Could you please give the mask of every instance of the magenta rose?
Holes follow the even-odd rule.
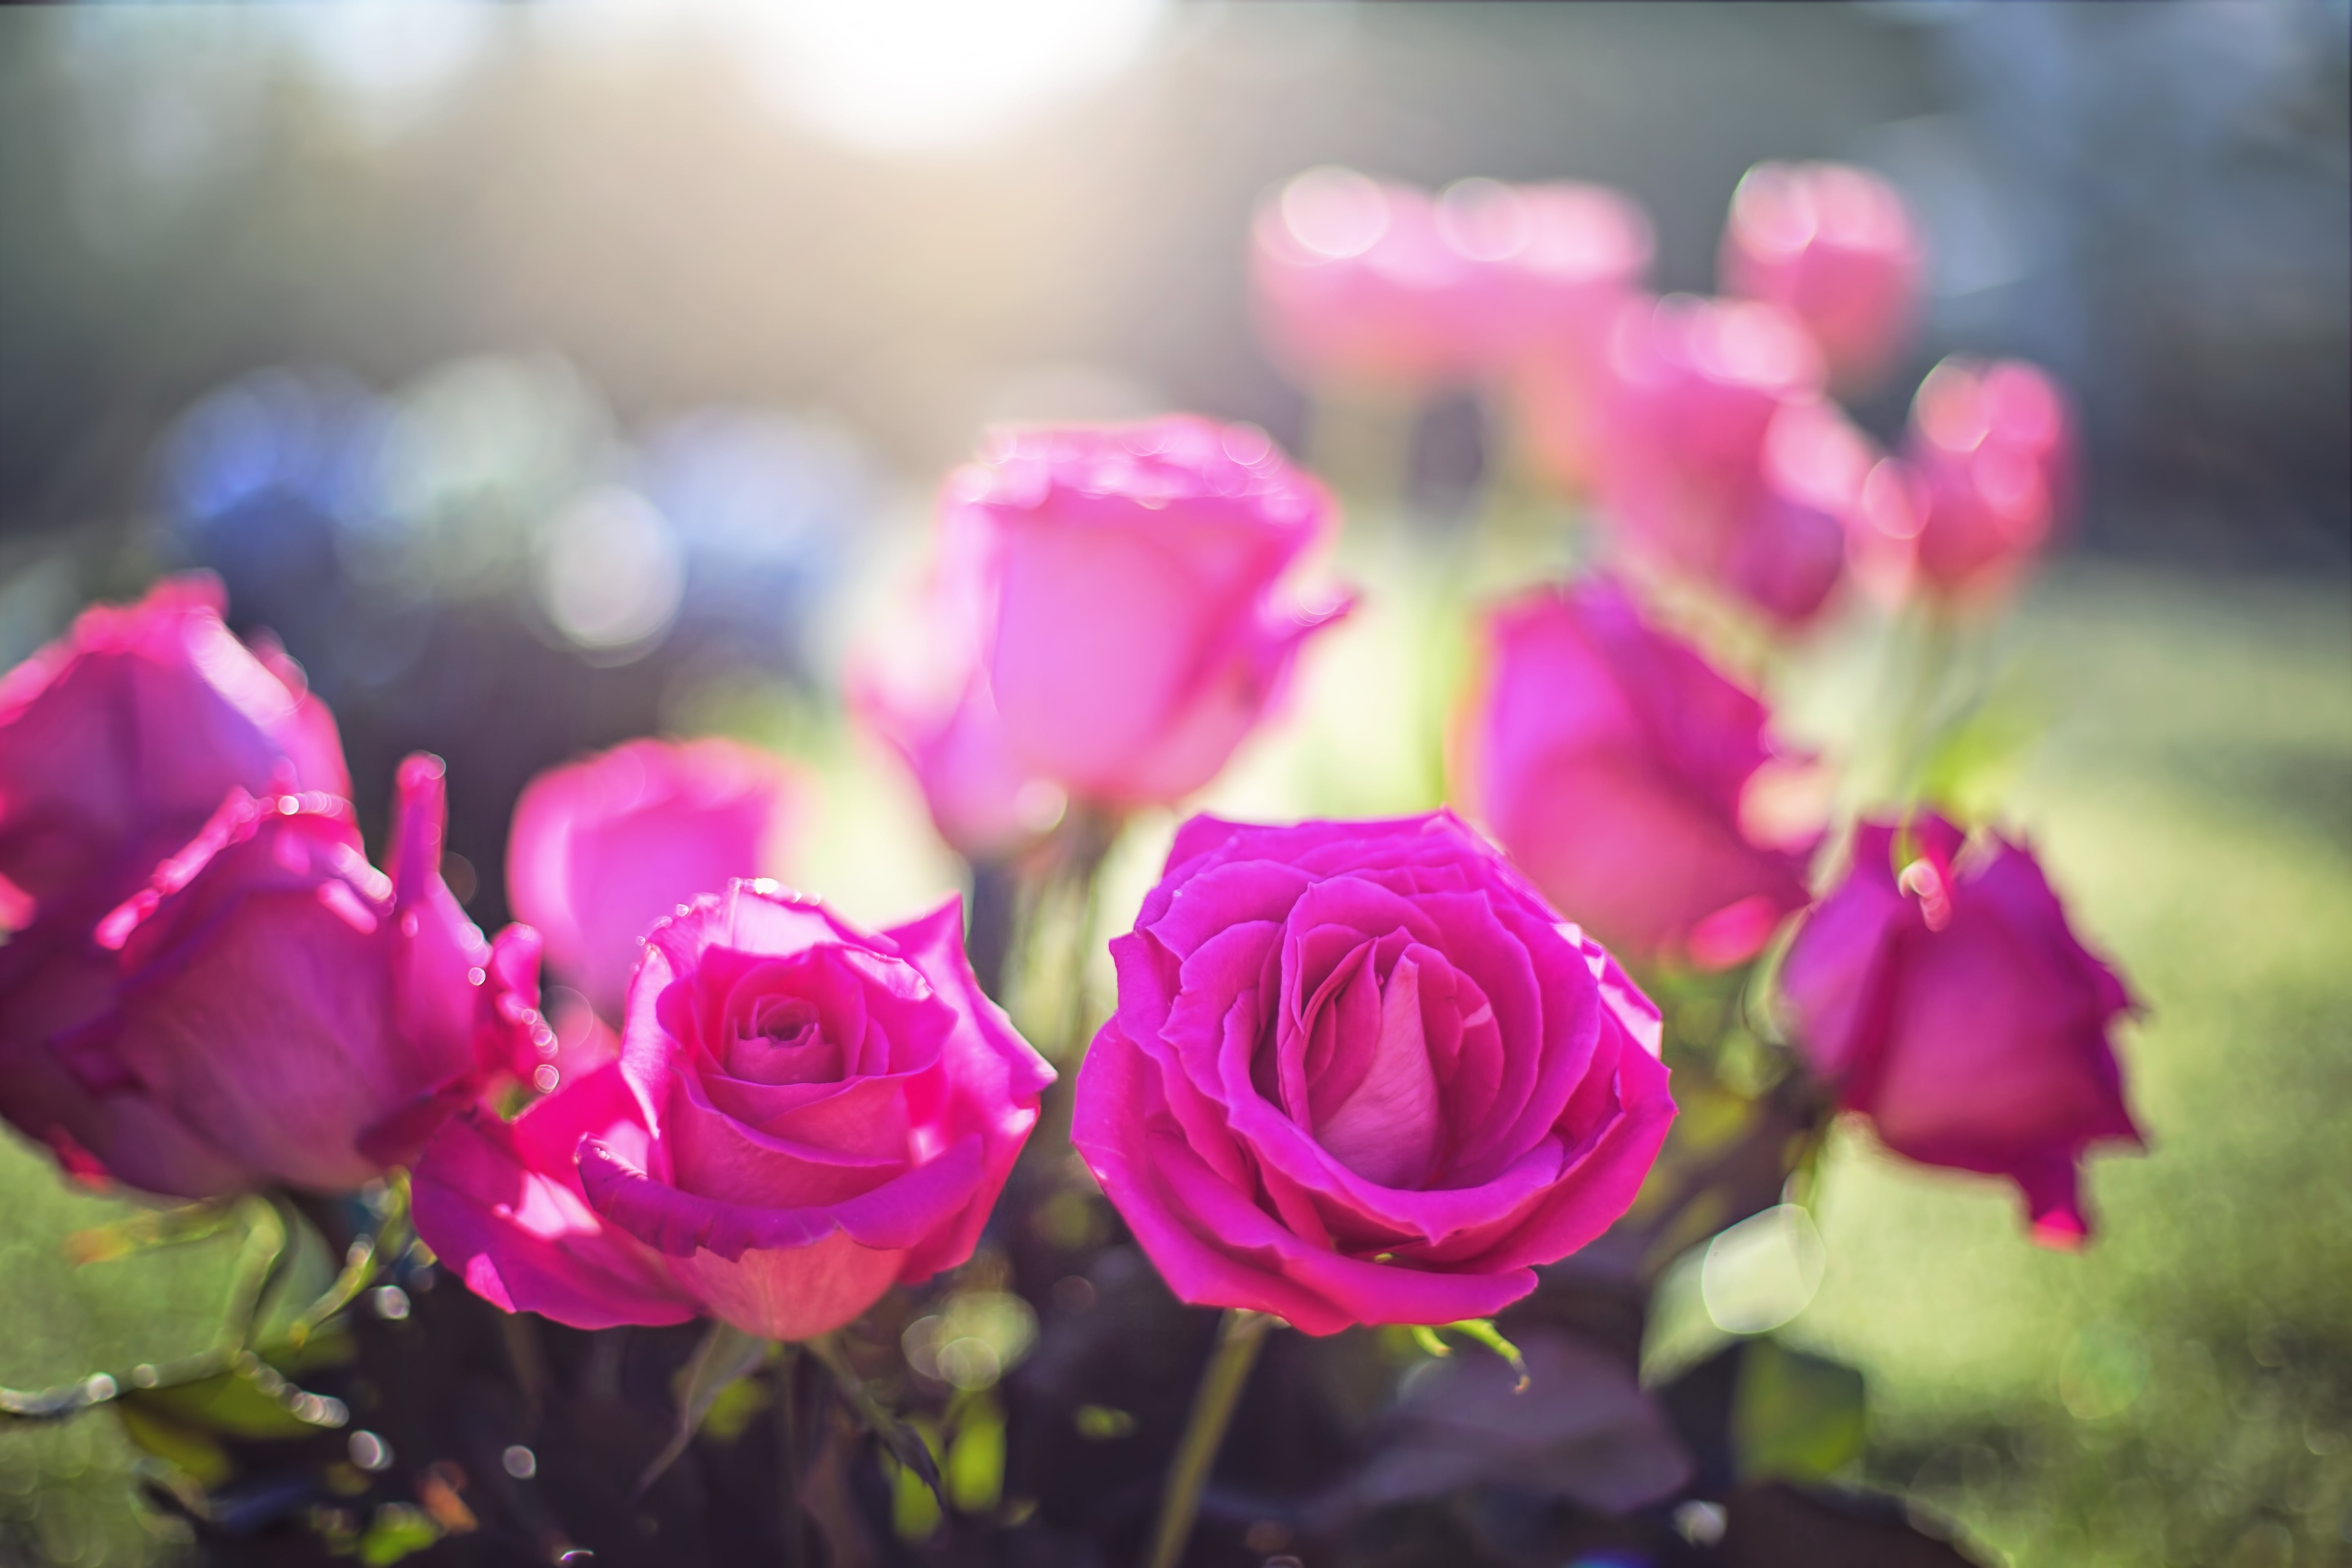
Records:
[[[1791,317],[1766,304],[1673,298],[1621,312],[1612,335],[1605,441],[1598,457],[1604,514],[1623,546],[1643,561],[1727,593],[1785,626],[1800,626],[1820,614],[1843,574],[1849,533],[1874,455],[1864,438],[1820,396],[1819,353]]]
[[[1910,342],[1922,285],[1925,254],[1903,201],[1891,184],[1865,170],[1832,163],[1790,164],[1766,162],[1749,170],[1735,194],[1724,237],[1720,268],[1726,291],[1779,305],[1801,321],[1822,348],[1832,378],[1844,387],[1865,387],[1881,378]]]
[[[950,477],[941,522],[942,599],[974,606],[972,634],[1005,741],[1020,771],[1053,781],[1074,796],[1111,808],[1175,801],[1209,782],[1256,723],[1285,682],[1303,638],[1343,612],[1344,603],[1306,606],[1284,591],[1285,576],[1328,531],[1334,515],[1322,486],[1289,465],[1257,428],[1177,416],[1134,426],[1001,432],[982,460]]]
[[[445,805],[442,764],[420,755],[400,768],[388,878],[369,865],[345,802],[315,793],[254,798],[234,790],[202,832],[155,871],[151,886],[100,921],[90,942],[63,950],[35,974],[0,994],[0,1112],[86,1174],[104,1173],[152,1192],[198,1198],[277,1182],[323,1193],[348,1191],[413,1157],[446,1112],[530,1057],[535,1030],[535,935],[513,927],[494,946],[466,919],[439,875]]]
[[[2071,504],[2074,463],[2071,418],[2063,395],[2044,373],[2023,362],[1981,363],[1956,357],[1941,363],[1923,382],[1914,401],[1907,456],[1916,480],[1911,562],[1919,579],[1945,593],[2000,587],[2014,578],[2046,545]]]
[[[1867,823],[1859,830],[1847,879],[1804,919],[1778,976],[1790,1029],[1810,1068],[1835,1085],[1841,1106],[1866,1116],[1887,1148],[1925,1163],[2010,1177],[2023,1192],[2035,1239],[2061,1247],[2078,1245],[2089,1232],[2079,1192],[2079,1164],[2087,1148],[2107,1142],[2138,1145],[2141,1138],[2126,1105],[2110,1030],[2134,1004],[2115,970],[2083,946],[2031,853],[1996,836],[1972,845],[1952,823],[1929,815],[1908,824]]]
[[[644,739],[537,775],[518,799],[509,842],[507,874],[513,910],[543,934],[549,963],[608,1018],[617,1018],[647,930],[693,899],[722,889],[734,878],[758,876],[802,811],[800,791],[782,762],[722,738],[682,742]]]
[[[299,668],[269,643],[241,644],[223,624],[223,590],[209,574],[166,578],[135,606],[91,606],[65,635],[0,679],[0,924],[22,929],[41,914],[86,925],[144,884],[157,863],[201,830],[233,786],[257,795],[310,791],[345,796],[350,788],[332,717],[306,687]]]
[[[1645,962],[1666,959],[1718,968],[1753,956],[1782,919],[1808,903],[1805,846],[1773,845],[1742,822],[1743,797],[1768,757],[1764,705],[1709,666],[1696,649],[1647,624],[1621,586],[1598,579],[1573,587],[1537,589],[1495,611],[1487,626],[1484,678],[1465,710],[1457,738],[1457,773],[1464,797],[1543,892],[1618,949]]]
[[[630,990],[620,1060],[567,1084],[508,1123],[481,1108],[446,1125],[413,1173],[418,1233],[478,1294],[508,1310],[529,1310],[584,1329],[713,1315],[755,1335],[798,1341],[852,1321],[894,1283],[919,1281],[968,1258],[1055,1075],[979,990],[964,956],[959,903],[884,933],[868,933],[771,882],[737,882],[654,929]]]
[[[1394,820],[1260,827],[1196,816],[1184,826],[1131,933],[1115,941],[1118,1005],[1092,1045],[1077,1085],[1072,1139],[1105,1191],[1179,1297],[1194,1303],[1268,1310],[1317,1335],[1360,1323],[1441,1323],[1492,1314],[1534,1289],[1534,1270],[1594,1240],[1629,1206],[1661,1147],[1673,1114],[1655,1010],[1598,944],[1557,915],[1496,851],[1449,813]]]

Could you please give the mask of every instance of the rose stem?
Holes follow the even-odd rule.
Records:
[[[782,1347],[776,1375],[778,1385],[778,1420],[782,1476],[782,1528],[787,1568],[805,1568],[806,1557],[800,1497],[803,1468],[800,1437],[800,1403],[796,1395],[801,1360],[797,1345],[787,1342]]]
[[[1147,1562],[1147,1568],[1176,1568],[1192,1531],[1202,1492],[1244,1384],[1273,1318],[1261,1312],[1234,1308],[1223,1315],[1212,1355],[1202,1373],[1186,1426],[1170,1468]]]

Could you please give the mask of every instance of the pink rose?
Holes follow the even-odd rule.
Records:
[[[1055,1075],[978,989],[964,956],[959,904],[878,935],[855,929],[818,903],[762,882],[738,882],[654,928],[630,992],[620,1060],[566,1085],[507,1124],[481,1109],[446,1126],[413,1173],[418,1233],[485,1300],[586,1328],[715,1315],[752,1334],[795,1341],[828,1331],[856,1318],[896,1281],[916,1282],[968,1258]]]
[[[941,523],[942,562],[959,575],[943,594],[975,606],[972,634],[1007,747],[1020,772],[1052,781],[1076,797],[1111,808],[1175,801],[1209,782],[1259,720],[1286,680],[1302,639],[1345,611],[1345,603],[1302,606],[1282,590],[1284,576],[1330,529],[1332,508],[1320,484],[1291,467],[1257,428],[1177,416],[1135,426],[1000,433],[981,462],[950,477]]]
[[[1309,387],[1356,387],[1397,395],[1468,380],[1481,368],[1479,323],[1465,312],[1476,264],[1441,232],[1437,206],[1424,191],[1327,166],[1298,174],[1261,204],[1254,227],[1252,275],[1259,328],[1276,361]]]
[[[1792,319],[1769,306],[1673,298],[1620,314],[1611,352],[1612,397],[1601,464],[1603,511],[1633,555],[1732,594],[1785,626],[1801,625],[1822,611],[1843,573],[1848,534],[1875,457],[1865,439],[1819,395],[1819,357]]]
[[[98,923],[92,942],[68,948],[0,994],[0,1111],[84,1173],[106,1173],[148,1191],[198,1198],[277,1181],[322,1193],[347,1191],[414,1156],[446,1112],[529,1057],[534,1030],[536,937],[511,927],[494,948],[465,917],[439,875],[445,805],[441,763],[419,755],[401,766],[388,877],[368,865],[347,804],[316,793],[254,798],[235,789],[196,837],[157,868],[150,886]]]
[[[1910,342],[1921,286],[1925,254],[1901,198],[1889,183],[1859,168],[1829,163],[1792,164],[1764,163],[1748,171],[1735,194],[1724,237],[1720,269],[1726,291],[1784,307],[1802,321],[1821,346],[1832,378],[1843,386],[1865,387],[1882,376]]]
[[[1910,549],[1916,574],[1936,588],[1949,592],[2004,584],[2045,545],[2071,501],[2074,476],[2072,424],[2063,397],[2044,373],[2022,362],[1979,363],[1956,357],[1944,361],[1923,382],[1914,401],[1908,454],[1916,482],[1916,517]]]
[[[617,1018],[647,930],[699,895],[722,889],[733,878],[756,876],[801,811],[798,789],[783,763],[723,738],[677,743],[645,738],[537,775],[518,800],[509,837],[507,875],[514,911],[543,933],[549,963],[609,1018]]]
[[[857,650],[848,675],[849,706],[863,725],[897,752],[919,784],[936,828],[947,844],[971,860],[1012,856],[1055,825],[1066,805],[1063,789],[1028,771],[1014,755],[988,684],[982,639],[989,619],[987,563],[957,559],[950,551],[980,549],[986,541],[962,531],[941,541],[941,553],[921,590]]]
[[[1960,828],[1930,815],[1901,829],[1885,823],[1862,826],[1847,879],[1804,919],[1778,978],[1792,1033],[1810,1068],[1836,1085],[1840,1105],[1866,1116],[1887,1148],[1925,1163],[2010,1177],[2022,1189],[2036,1240],[2060,1247],[2078,1246],[2089,1232],[2079,1194],[2079,1163],[2088,1147],[2104,1142],[2141,1142],[2126,1104],[2109,1031],[2134,1004],[2114,969],[2083,947],[2031,853],[1996,836],[1969,846]]]
[[[1504,390],[1518,455],[1543,479],[1564,489],[1584,490],[1594,479],[1609,390],[1608,357],[1613,326],[1621,311],[1638,301],[1654,250],[1650,225],[1639,206],[1619,193],[1601,186],[1564,184],[1495,187],[1491,182],[1465,182],[1448,195],[1465,216],[1456,221],[1494,260],[1489,265],[1503,285],[1494,289],[1485,358]],[[1466,199],[1473,186],[1486,193],[1475,205]]]
[[[1458,761],[1465,798],[1538,888],[1620,950],[1647,960],[1679,958],[1711,969],[1751,957],[1783,917],[1807,904],[1804,852],[1763,842],[1741,823],[1742,796],[1769,754],[1762,738],[1768,714],[1759,700],[1713,669],[1695,649],[1649,626],[1620,586],[1600,580],[1571,588],[1538,589],[1497,609],[1487,625],[1485,676],[1464,713]]]
[[[206,574],[161,581],[137,605],[88,608],[67,634],[0,679],[0,924],[23,929],[39,913],[88,923],[144,884],[155,865],[202,829],[232,786],[258,795],[309,791],[348,796],[350,788],[332,717],[307,689],[299,669],[271,644],[241,645],[224,625],[221,584]]]
[[[1673,1118],[1655,1010],[1599,946],[1555,913],[1488,844],[1443,811],[1402,820],[1260,827],[1195,816],[1179,832],[1161,881],[1146,898],[1134,931],[1114,942],[1119,999],[1082,1067],[1072,1126],[1075,1145],[1176,1294],[1191,1302],[1272,1311],[1316,1335],[1360,1323],[1441,1323],[1492,1314],[1534,1288],[1534,1270],[1597,1238],[1632,1203]]]

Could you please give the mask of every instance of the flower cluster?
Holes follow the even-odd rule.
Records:
[[[422,753],[399,763],[378,869],[362,838],[334,720],[275,643],[233,636],[211,579],[170,577],[129,608],[93,608],[0,683],[0,1113],[83,1180],[196,1201],[286,1188],[408,1203],[421,1252],[490,1305],[591,1331],[716,1320],[680,1386],[680,1447],[751,1341],[811,1342],[908,1477],[931,1464],[929,1437],[890,1425],[836,1336],[946,1271],[1011,1269],[1007,1190],[1030,1237],[1089,1234],[1097,1188],[1175,1298],[1233,1311],[1168,1489],[1158,1562],[1172,1563],[1255,1336],[1275,1319],[1318,1336],[1370,1324],[1454,1328],[1510,1349],[1491,1321],[1594,1247],[1618,1319],[1679,1248],[1783,1200],[1841,1110],[1909,1160],[2013,1181],[2039,1241],[2072,1247],[2090,1234],[2080,1167],[2093,1148],[2139,1142],[2112,1038],[2131,994],[2080,939],[2021,838],[1960,826],[1920,783],[1937,688],[1822,756],[1778,734],[1768,699],[1778,654],[1868,588],[1887,621],[1965,631],[2056,535],[2076,489],[2065,399],[2032,366],[1947,359],[1920,383],[1904,451],[1882,453],[1830,399],[1891,374],[1916,331],[1922,247],[1892,187],[1853,168],[1761,164],[1739,186],[1723,243],[1724,299],[1649,296],[1647,221],[1623,195],[1590,186],[1465,181],[1436,195],[1328,168],[1291,181],[1257,215],[1253,274],[1269,348],[1315,396],[1394,406],[1439,387],[1477,388],[1516,435],[1515,460],[1596,536],[1579,574],[1522,583],[1464,629],[1476,652],[1446,740],[1449,799],[1392,818],[1267,825],[1192,815],[1111,956],[1117,1001],[1089,1014],[1097,876],[1124,828],[1197,796],[1282,705],[1306,647],[1355,602],[1318,577],[1339,520],[1332,495],[1256,427],[1193,417],[995,432],[946,482],[915,616],[856,658],[843,702],[903,760],[974,889],[878,931],[769,877],[807,837],[818,793],[801,767],[730,739],[639,740],[541,772],[520,793],[505,849],[514,926],[486,939],[443,876],[446,770]],[[890,1334],[930,1388],[1001,1352],[947,1323],[1036,1313],[994,1286],[950,1285],[953,1304]],[[1053,1055],[1078,1069],[1064,1100],[989,948],[1039,964],[1059,897],[1075,936]],[[1703,1074],[1717,1125],[1683,1133],[1670,1079]],[[1003,1413],[973,1398],[944,1412],[1000,1445]],[[1636,1489],[1654,1503],[1689,1470],[1672,1447]],[[350,1303],[390,1222],[348,1249]],[[782,1447],[800,1441],[786,1360]],[[1522,1364],[1581,1365],[1562,1339]],[[240,1340],[217,1375],[258,1376]],[[1035,1129],[1069,1135],[1022,1164]]]

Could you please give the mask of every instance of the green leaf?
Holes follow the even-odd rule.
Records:
[[[768,1360],[778,1351],[775,1342],[751,1335],[722,1321],[713,1321],[681,1375],[677,1394],[677,1420],[670,1441],[639,1478],[635,1493],[641,1497],[684,1452],[712,1407],[728,1388]]]
[[[257,1357],[246,1356],[232,1370],[173,1386],[124,1389],[117,1398],[126,1408],[155,1413],[172,1421],[241,1439],[255,1440],[305,1437],[343,1425],[349,1415],[340,1402],[310,1396]]]
[[[206,1489],[220,1486],[234,1474],[234,1465],[227,1452],[216,1437],[196,1426],[174,1419],[161,1411],[119,1402],[116,1410],[126,1436],[136,1447],[171,1465]]]
[[[879,1403],[851,1364],[835,1333],[806,1342],[805,1348],[824,1364],[866,1426],[898,1464],[919,1476],[936,1499],[943,1495],[942,1482],[931,1447],[917,1429]]]
[[[948,1446],[942,1471],[950,1501],[961,1512],[982,1514],[993,1512],[1002,1501],[1006,1454],[1005,1415],[992,1394],[982,1391],[958,1402],[953,1435]]]
[[[894,1533],[909,1544],[928,1541],[938,1531],[944,1519],[944,1508],[935,1473],[929,1476],[900,1461],[894,1447],[884,1456],[884,1468],[892,1484],[892,1522]]]
[[[358,1559],[369,1568],[383,1568],[434,1545],[441,1537],[441,1531],[423,1510],[411,1505],[394,1503],[379,1507],[358,1547]]]
[[[1454,1332],[1488,1349],[1509,1364],[1517,1379],[1514,1393],[1525,1393],[1531,1384],[1526,1362],[1518,1348],[1501,1334],[1491,1319],[1472,1319],[1444,1325],[1444,1331]]]
[[[69,1260],[79,1266],[120,1259],[141,1252],[207,1239],[236,1227],[240,1215],[229,1202],[207,1202],[137,1214],[116,1222],[78,1231],[67,1237],[62,1246]]]
[[[1743,1481],[1777,1479],[1808,1481],[1827,1479],[1860,1457],[1866,1428],[1865,1383],[1861,1373],[1836,1362],[1793,1350],[1766,1337],[1747,1342],[1731,1415],[1731,1433],[1737,1468]]]

